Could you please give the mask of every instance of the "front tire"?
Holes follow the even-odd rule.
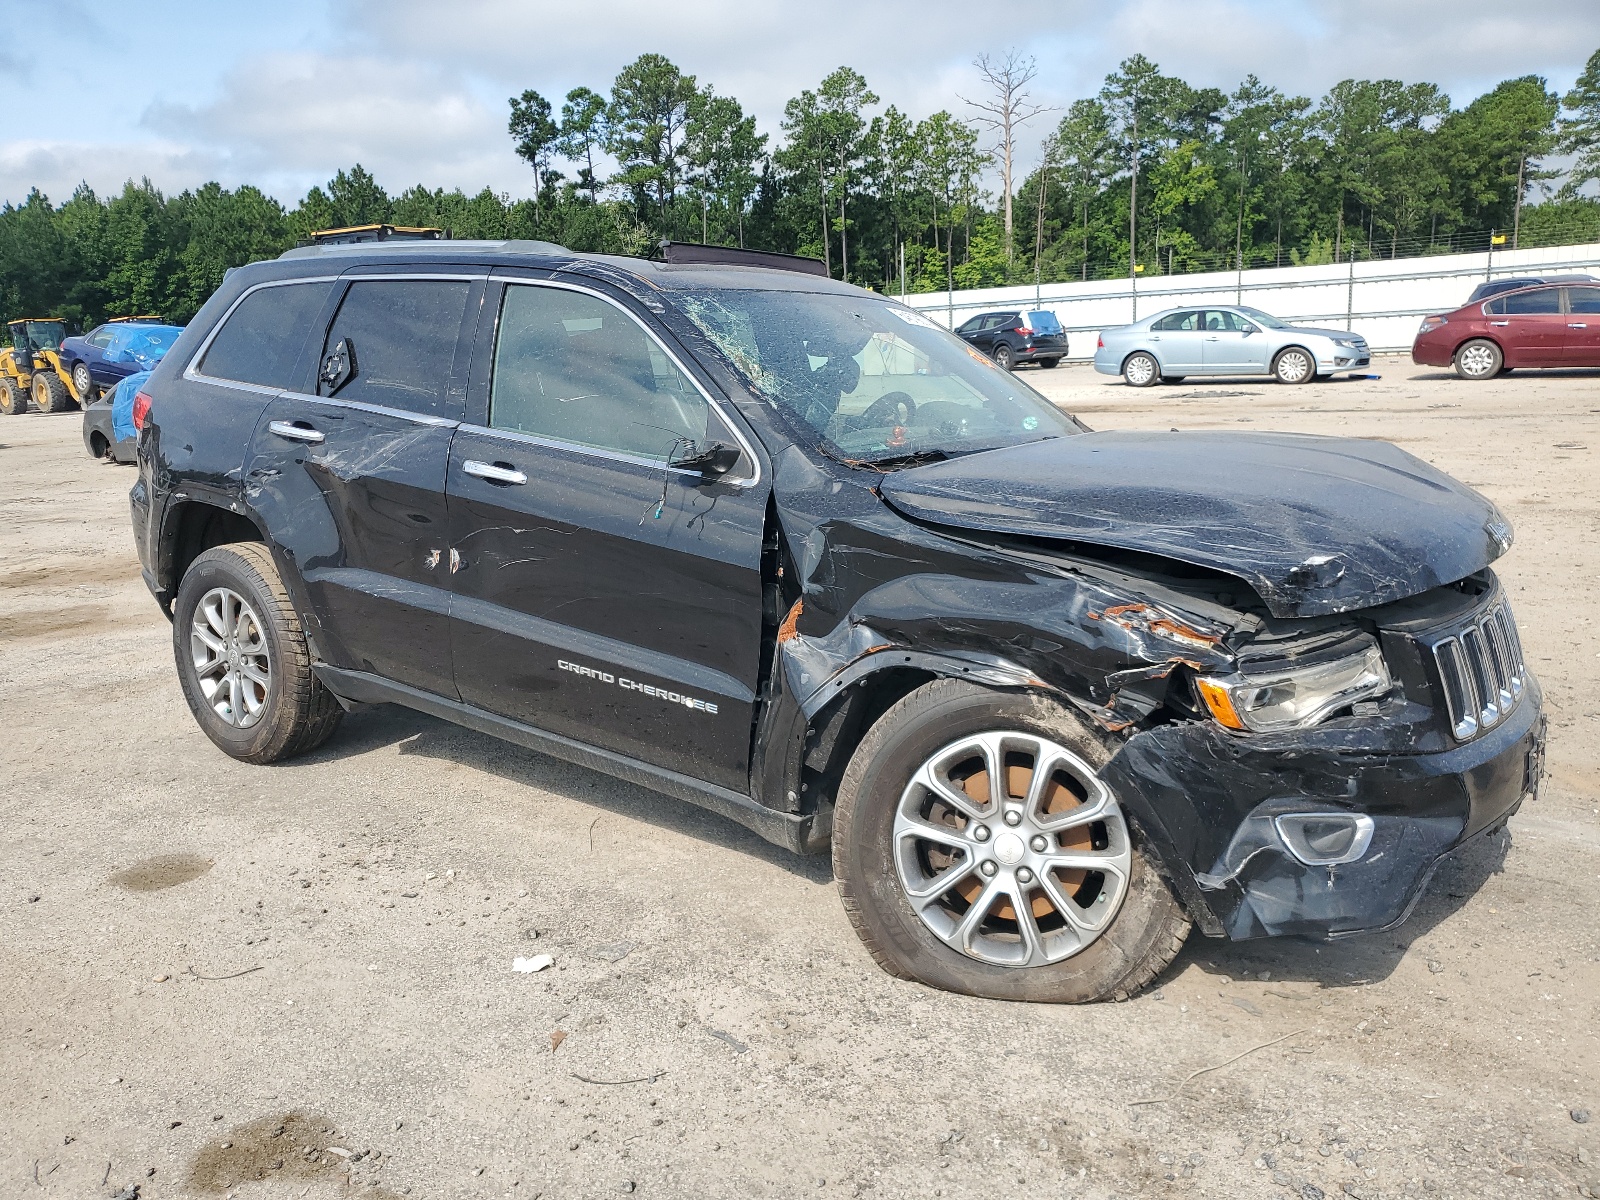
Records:
[[[174,656],[184,696],[201,729],[226,753],[246,763],[267,764],[303,754],[328,740],[344,715],[339,703],[312,672],[310,654],[299,619],[267,548],[259,543],[237,543],[209,549],[196,558],[185,573],[173,607]]]
[[[1010,371],[1014,370],[1014,360],[1011,348],[1003,342],[996,345],[994,352],[994,362],[1003,370]]]
[[[1503,353],[1496,343],[1487,339],[1474,339],[1464,344],[1454,355],[1454,368],[1459,377],[1469,380],[1483,380],[1493,378],[1501,372],[1504,364]]]
[[[1164,384],[1178,384],[1184,381],[1187,377],[1180,375],[1162,375],[1160,381]]]
[[[1273,373],[1280,384],[1297,385],[1306,383],[1312,379],[1316,372],[1316,361],[1309,351],[1297,346],[1291,346],[1280,352],[1273,364]]]
[[[85,407],[95,399],[92,377],[85,363],[79,363],[74,366],[72,373],[73,384],[80,405]]]
[[[32,385],[33,401],[40,411],[47,414],[66,411],[71,403],[67,388],[63,381],[51,371],[47,369],[35,372]]]
[[[1159,365],[1151,354],[1144,352],[1136,352],[1124,361],[1122,374],[1125,381],[1131,387],[1148,387],[1159,381],[1160,377]]]
[[[853,755],[839,788],[833,828],[833,867],[849,919],[877,962],[891,973],[955,992],[996,999],[1076,1003],[1129,997],[1153,981],[1180,951],[1190,924],[1160,876],[1152,853],[1098,774],[1110,757],[1108,746],[1068,709],[1038,695],[990,691],[962,680],[935,680],[905,697],[874,724]]]

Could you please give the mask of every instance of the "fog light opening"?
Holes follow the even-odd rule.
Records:
[[[1331,866],[1357,861],[1368,851],[1374,831],[1374,823],[1370,815],[1321,812],[1282,815],[1275,818],[1275,825],[1281,839],[1294,857],[1307,866]]]

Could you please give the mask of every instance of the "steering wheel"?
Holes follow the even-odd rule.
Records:
[[[852,429],[859,430],[875,426],[911,424],[915,420],[916,402],[907,392],[897,390],[883,394],[851,423]],[[899,411],[902,407],[905,415],[901,417]]]

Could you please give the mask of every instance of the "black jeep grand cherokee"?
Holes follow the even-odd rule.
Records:
[[[1212,937],[1352,934],[1401,921],[1443,853],[1504,820],[1538,784],[1543,736],[1540,697],[1491,562],[1510,545],[1511,531],[1491,502],[1385,442],[1265,434],[1092,432],[909,308],[801,270],[696,261],[712,254],[670,247],[667,263],[581,255],[544,243],[433,242],[309,248],[232,273],[148,382],[131,512],[148,585],[171,616],[181,685],[201,727],[229,755],[264,764],[319,746],[352,703],[397,702],[709,807],[798,852],[827,848],[854,926],[885,969],[942,987],[992,997],[1078,1001],[1127,996],[1157,976],[1195,924]]]

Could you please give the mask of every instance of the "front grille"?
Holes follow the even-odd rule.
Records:
[[[1467,740],[1499,723],[1518,703],[1526,687],[1525,663],[1510,607],[1502,598],[1490,606],[1473,622],[1432,643],[1432,651],[1439,676],[1453,732],[1457,740]]]

